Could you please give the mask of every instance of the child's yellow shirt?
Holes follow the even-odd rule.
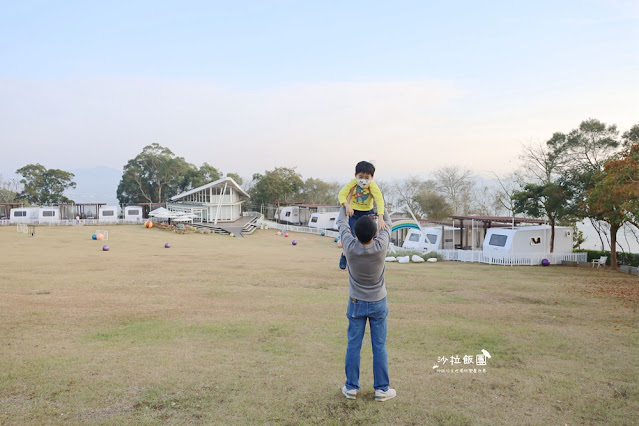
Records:
[[[351,190],[356,187],[355,193],[351,199],[350,205],[354,210],[367,211],[373,209],[373,204],[376,203],[377,207],[378,215],[384,215],[384,200],[381,191],[375,181],[371,181],[368,188],[364,189],[358,186],[357,179],[354,178],[345,185],[340,191],[338,195],[338,199],[341,206],[344,204]]]

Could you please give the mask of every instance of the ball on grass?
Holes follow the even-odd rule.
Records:
[[[544,266],[548,266],[550,265],[550,261],[548,259],[544,259],[541,261],[541,265]]]
[[[336,243],[339,241],[340,237],[335,237],[334,240],[335,244]]]
[[[171,244],[167,242],[168,243],[165,243],[164,247],[166,248],[170,248],[171,246]]]
[[[284,236],[287,237],[290,235],[287,233],[285,233]]]
[[[106,246],[103,246],[102,250],[105,251],[109,251],[110,249],[110,247],[108,245],[104,245]]]
[[[96,234],[97,241],[98,240],[102,240],[104,239],[104,235],[101,233],[100,233]]]
[[[297,241],[295,240],[293,240],[292,243],[292,245],[295,245],[293,246],[297,245]]]
[[[97,235],[95,234],[93,234],[91,238],[94,240],[97,240]]]
[[[321,232],[321,236],[325,236],[326,235],[325,232]]]
[[[153,226],[153,222],[149,221],[146,221],[145,223],[145,227],[148,228],[152,228]]]

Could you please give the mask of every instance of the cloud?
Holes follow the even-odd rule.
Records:
[[[509,172],[517,167],[521,143],[546,140],[556,131],[569,131],[591,116],[625,129],[633,125],[639,111],[637,97],[639,87],[636,82],[614,81],[597,85],[566,82],[544,90],[532,85],[524,85],[525,90],[508,90],[497,87],[481,87],[481,82],[417,81],[324,82],[289,85],[252,90],[219,85],[208,81],[116,78],[85,80],[33,81],[0,79],[0,136],[4,155],[0,159],[0,171],[7,175],[25,164],[39,162],[50,168],[72,169],[105,166],[120,169],[146,145],[157,142],[197,165],[207,162],[225,172],[236,172],[245,177],[279,166],[294,167],[305,177],[344,180],[350,176],[357,160],[374,160],[381,180],[428,174],[440,166],[453,164],[479,171]]]
[[[462,96],[463,91],[449,83],[437,81],[397,82],[333,82],[293,85],[256,90],[236,90],[202,81],[180,81],[121,79],[95,79],[79,81],[0,81],[0,112],[7,120],[1,131],[14,167],[38,161],[51,168],[104,166],[121,167],[147,144],[156,142],[169,147],[177,154],[196,164],[206,161],[224,171],[255,172],[281,165],[298,166],[305,175],[323,175],[339,173],[334,165],[347,164],[350,171],[354,159],[391,156],[404,143],[416,143],[427,138],[429,128],[438,122],[438,110]],[[8,167],[6,159],[1,166]]]

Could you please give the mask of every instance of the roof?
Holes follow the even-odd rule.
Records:
[[[491,228],[498,232],[513,232],[536,231],[551,231],[551,225],[535,225],[533,226],[525,226],[513,228]],[[568,229],[572,229],[571,227],[565,226],[555,226],[555,230]]]
[[[187,196],[198,192],[203,190],[214,186],[218,186],[227,183],[232,184],[239,192],[248,198],[251,198],[231,177],[226,177],[193,189],[189,191],[182,193],[170,198],[170,201],[174,201]]]
[[[510,217],[488,216],[466,216],[457,215],[449,217],[455,220],[471,220],[487,222],[510,223],[526,223],[545,224],[547,220],[543,219],[538,219],[518,217]]]

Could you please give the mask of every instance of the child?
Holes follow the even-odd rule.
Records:
[[[366,161],[361,161],[356,165],[355,172],[355,178],[348,182],[340,191],[338,195],[339,204],[345,207],[346,214],[349,218],[348,220],[351,231],[355,236],[354,226],[355,222],[362,216],[369,215],[374,217],[373,203],[377,205],[378,214],[383,216],[384,212],[384,200],[381,192],[378,186],[373,180],[375,169],[374,165]],[[342,252],[339,264],[340,269],[345,269],[347,264],[346,258]],[[382,220],[379,224],[379,230],[386,230],[386,223]]]

